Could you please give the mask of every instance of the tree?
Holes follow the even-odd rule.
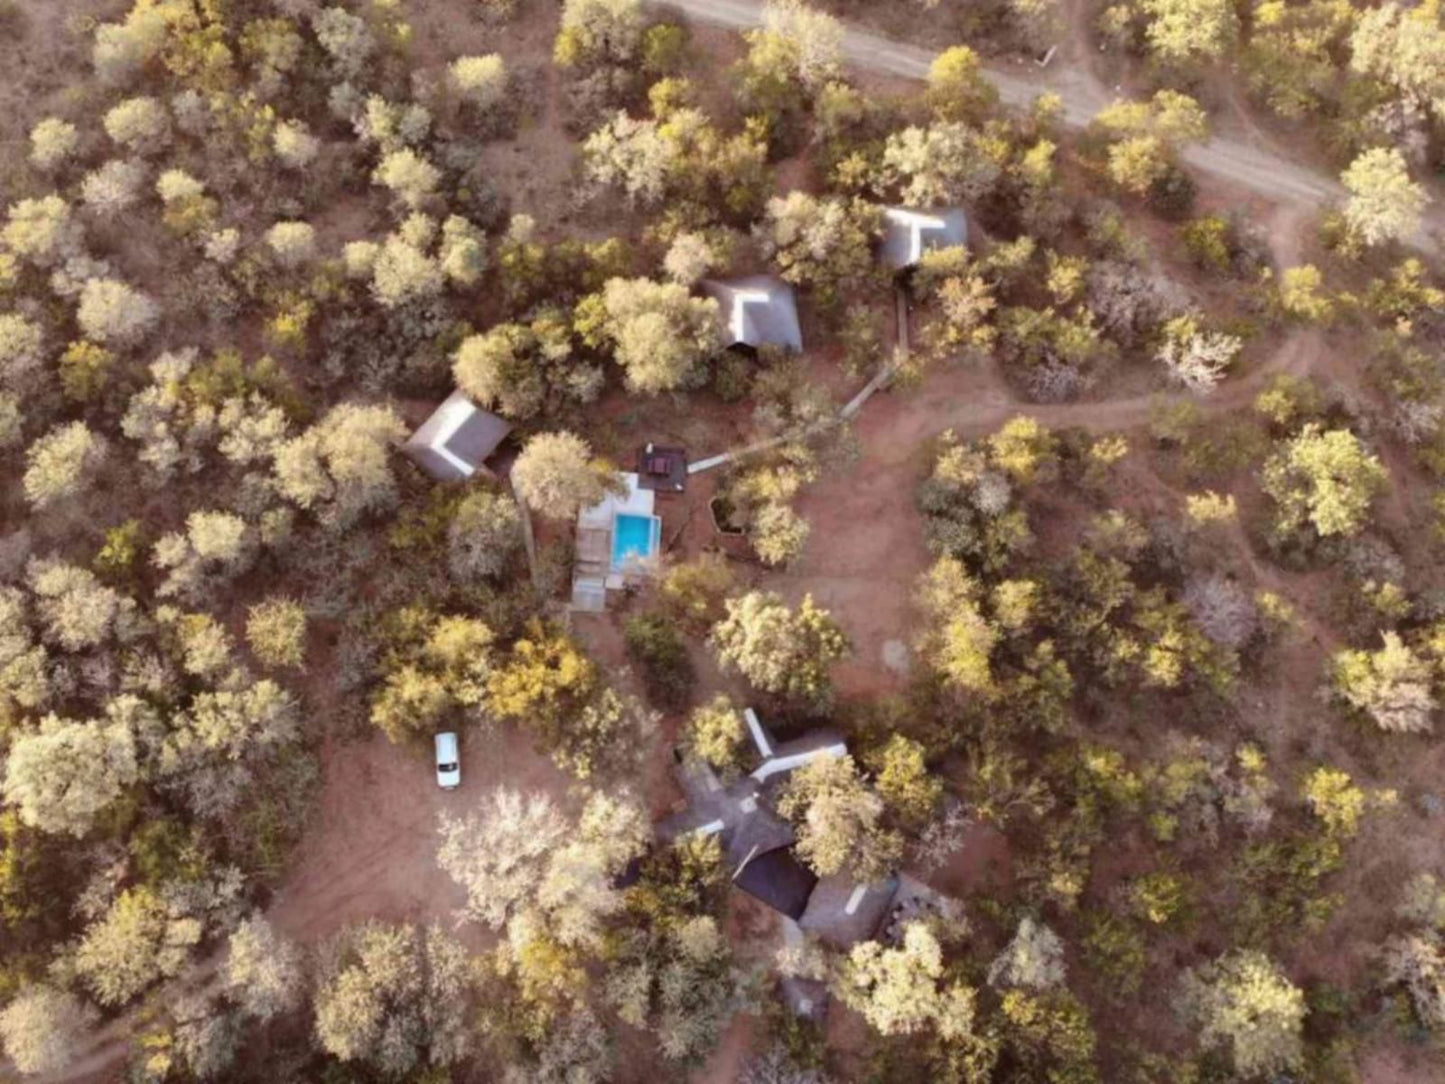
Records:
[[[609,465],[593,457],[590,446],[581,438],[569,432],[540,433],[529,440],[513,466],[512,481],[523,501],[536,512],[549,518],[569,519],[580,510],[598,504],[617,484],[614,471]]]
[[[130,151],[139,153],[161,149],[170,138],[170,119],[165,107],[155,98],[141,96],[124,100],[108,111],[103,122],[106,133],[115,142]]]
[[[118,215],[134,206],[139,199],[146,177],[146,168],[143,162],[135,160],[113,160],[105,163],[97,170],[87,175],[82,182],[81,199],[87,206],[104,215]]]
[[[885,185],[898,188],[900,201],[912,206],[928,207],[979,202],[993,189],[1001,175],[1006,148],[966,125],[958,122],[938,122],[925,128],[913,126],[890,134],[885,145],[881,165],[881,174]]]
[[[92,403],[99,399],[101,393],[110,383],[112,369],[116,361],[116,355],[111,351],[82,339],[70,343],[60,357],[58,365],[62,391],[69,400],[80,403]]]
[[[108,445],[82,422],[76,421],[53,429],[37,440],[26,450],[25,493],[33,508],[38,510],[80,493],[95,482],[94,475],[108,454]]]
[[[64,199],[53,194],[42,198],[24,199],[9,207],[5,227],[0,232],[0,240],[11,252],[39,267],[48,268],[80,252],[82,235],[80,225],[71,216],[70,209]]]
[[[1284,536],[1310,527],[1319,537],[1352,536],[1363,528],[1373,499],[1387,485],[1388,475],[1382,463],[1348,429],[1323,430],[1319,423],[1310,423],[1266,460],[1261,473],[1261,487],[1276,502],[1275,531]]]
[[[315,257],[316,249],[315,229],[309,224],[304,222],[277,222],[265,233],[266,241],[281,266],[287,268],[296,268],[308,263]]]
[[[1056,439],[1048,428],[1032,416],[1020,415],[1010,419],[986,439],[990,461],[1008,475],[1012,481],[1024,486],[1051,479],[1056,470],[1058,460]]]
[[[306,613],[304,607],[293,599],[277,596],[249,607],[246,628],[246,638],[254,654],[265,666],[301,668],[304,664],[306,641]]]
[[[635,1027],[645,1027],[655,1033],[662,1054],[672,1062],[697,1063],[713,1048],[733,1009],[735,980],[730,972],[729,945],[713,915],[684,912],[668,917],[647,932],[632,930],[625,936],[621,958],[611,968],[605,993],[617,1009],[620,1020]]]
[[[622,895],[612,881],[641,852],[648,836],[644,810],[626,792],[618,797],[592,791],[576,821],[569,821],[544,793],[527,796],[501,786],[489,794],[480,811],[462,819],[445,813],[440,817],[438,863],[467,893],[466,917],[496,928],[507,924],[526,912],[537,914],[560,945],[596,947],[602,922],[622,906]]]
[[[1239,950],[1185,973],[1180,1003],[1186,1015],[1197,1028],[1203,1046],[1225,1048],[1237,1073],[1247,1078],[1298,1069],[1303,1059],[1301,1031],[1306,1009],[1303,992],[1293,985],[1273,961],[1259,951]]]
[[[671,565],[665,569],[660,589],[661,599],[671,616],[699,631],[704,631],[722,616],[724,601],[735,585],[736,576],[730,563],[720,553],[704,552],[691,560]]]
[[[844,872],[860,883],[872,883],[885,877],[902,852],[902,840],[898,834],[883,827],[884,802],[864,783],[852,758],[845,756],[818,756],[791,774],[779,799],[778,811],[797,825],[797,852],[822,877]]]
[[[258,543],[256,530],[240,517],[228,512],[196,510],[187,517],[185,532],[170,532],[157,540],[151,559],[151,564],[167,574],[157,590],[157,596],[196,601],[204,594],[247,570],[255,559]]]
[[[664,258],[663,265],[665,272],[671,280],[685,287],[692,287],[709,273],[718,262],[718,256],[706,235],[696,232],[684,231],[678,233],[673,239]]]
[[[1395,936],[1386,943],[1382,952],[1385,984],[1402,984],[1410,998],[1416,1015],[1422,1025],[1436,1033],[1445,1027],[1445,952],[1438,931],[1422,930]]]
[[[571,352],[571,340],[565,329],[549,322],[536,321],[530,324],[512,323],[497,324],[485,332],[465,338],[453,356],[453,375],[464,392],[478,403],[507,417],[522,420],[536,416],[546,405],[549,388],[548,366],[556,362],[565,362]]]
[[[856,1011],[879,1033],[886,1036],[914,1035],[933,1027],[946,1038],[962,1038],[973,1030],[975,992],[961,983],[944,980],[943,948],[929,925],[915,921],[905,925],[899,946],[887,946],[877,941],[865,941],[854,946],[844,964],[834,990],[843,1002]]]
[[[410,148],[404,148],[387,154],[374,171],[372,180],[377,184],[389,188],[404,206],[412,210],[418,210],[434,195],[442,177],[440,170]]]
[[[828,1079],[821,1070],[797,1064],[784,1044],[776,1042],[763,1053],[749,1061],[740,1080],[740,1084],[828,1084]]]
[[[370,718],[395,743],[439,728],[446,714],[457,709],[477,709],[483,703],[491,674],[494,633],[482,620],[460,616],[440,616],[422,607],[406,607],[388,616],[384,629],[388,648],[380,666],[384,679],[372,697]]]
[[[1154,56],[1166,64],[1216,60],[1226,55],[1234,45],[1238,32],[1238,20],[1233,5],[1225,0],[1142,0],[1142,7],[1149,19],[1145,32],[1149,47]]]
[[[1164,336],[1156,356],[1172,380],[1193,394],[1204,395],[1215,388],[1244,345],[1239,337],[1220,332],[1207,331],[1199,326],[1199,322],[1193,315],[1170,320],[1163,328]]]
[[[1352,839],[1358,832],[1360,821],[1372,797],[1354,783],[1349,774],[1342,770],[1321,766],[1312,770],[1305,778],[1301,786],[1301,794],[1313,815],[1320,823],[1328,837],[1337,841]]]
[[[977,54],[965,44],[948,48],[938,55],[929,67],[927,98],[936,120],[978,124],[993,110],[998,100],[998,91],[984,74]]]
[[[1280,309],[1289,317],[1319,324],[1327,324],[1333,315],[1334,307],[1330,298],[1323,291],[1323,275],[1314,265],[1306,264],[1284,269],[1280,277],[1278,299]]]
[[[222,974],[226,991],[247,1017],[263,1022],[290,1011],[299,1005],[304,995],[302,958],[297,947],[278,935],[266,919],[258,913],[242,921],[230,935]]]
[[[809,594],[794,611],[775,593],[755,591],[726,602],[724,618],[714,626],[709,640],[724,669],[736,668],[756,689],[814,703],[826,702],[832,694],[828,667],[850,651],[849,639],[826,611],[817,608]]]
[[[560,1021],[552,1023],[548,1034],[537,1044],[535,1061],[524,1065],[514,1061],[504,1069],[503,1084],[606,1084],[612,1077],[615,1061],[609,1032],[586,1005],[570,1010]]]
[[[628,655],[638,666],[645,691],[650,702],[665,710],[676,710],[686,707],[690,701],[695,672],[684,638],[675,623],[661,613],[647,613],[629,617],[623,626],[624,640]]]
[[[471,981],[465,948],[434,925],[424,932],[411,926],[371,922],[345,929],[330,946],[324,958],[315,995],[315,1032],[322,1049],[342,1062],[362,1062],[389,1076],[403,1076],[425,1063],[440,1069],[458,1063],[470,1052],[469,1028]]]
[[[200,693],[185,709],[172,717],[157,756],[160,785],[179,794],[195,817],[220,819],[236,810],[247,796],[261,769],[278,751],[296,740],[299,730],[298,706],[294,698],[274,682],[265,679],[253,684]]]
[[[143,5],[137,4],[127,14],[123,22],[102,24],[96,28],[92,59],[96,71],[102,81],[114,85],[122,84],[136,74],[160,53],[169,35],[165,8],[153,4]]]
[[[579,324],[585,324],[584,339],[611,345],[630,389],[646,394],[696,386],[706,378],[706,362],[723,346],[723,330],[717,300],[693,297],[685,287],[675,283],[660,283],[647,279],[608,279],[600,296],[585,300],[579,308]]]
[[[1351,707],[1367,716],[1383,730],[1398,733],[1424,733],[1433,729],[1433,713],[1437,705],[1432,685],[1432,669],[1393,631],[1384,631],[1382,647],[1375,651],[1345,649],[1338,652],[1331,661],[1334,694]]]
[[[36,984],[24,988],[0,1013],[0,1040],[7,1056],[21,1073],[50,1073],[60,1071],[73,1060],[86,1034],[95,1023],[96,1013],[70,993],[45,984]]]
[[[1445,119],[1445,27],[1440,24],[1437,11],[1430,6],[1406,7],[1392,1],[1367,9],[1357,15],[1349,43],[1351,69],[1388,85],[1411,107],[1432,112],[1437,120]]]
[[[641,42],[644,24],[640,0],[564,0],[559,31],[554,50],[555,61],[564,66],[592,66],[607,63],[624,65],[634,57]]]
[[[918,594],[919,605],[931,619],[931,625],[920,639],[920,653],[949,685],[973,694],[992,695],[997,692],[991,659],[1001,634],[981,609],[982,589],[958,558],[944,555],[924,576]]]
[[[315,160],[320,150],[320,142],[303,122],[296,120],[285,120],[278,123],[272,134],[272,146],[282,166],[295,170],[305,169]]]
[[[689,758],[705,763],[721,772],[728,778],[736,776],[741,765],[746,746],[746,726],[743,718],[727,694],[719,694],[707,703],[693,710],[687,719],[681,739],[681,744]]]
[[[463,56],[453,61],[448,70],[453,84],[469,106],[485,114],[494,109],[500,102],[508,86],[508,75],[502,56],[494,53],[483,56]]]
[[[1026,915],[1020,922],[1014,938],[999,956],[989,965],[988,980],[991,985],[997,987],[1022,987],[1039,991],[1062,985],[1065,977],[1064,946],[1060,938],[1047,926]]]
[[[311,24],[319,43],[330,57],[339,77],[345,79],[359,74],[376,47],[375,40],[363,19],[338,6],[322,8],[312,17]]]
[[[926,761],[926,750],[923,744],[900,733],[893,733],[885,744],[865,757],[865,762],[874,775],[874,786],[889,812],[903,824],[916,828],[930,823],[938,809],[943,793],[943,782],[928,772]]]
[[[840,69],[843,27],[833,15],[809,7],[803,0],[768,0],[763,9],[763,33],[786,43],[793,75],[806,90],[815,91],[837,75]]]
[[[355,242],[347,246],[347,261],[358,257],[363,250],[369,255],[365,265],[372,277],[372,295],[386,309],[397,309],[407,305],[425,301],[440,294],[445,282],[445,272],[439,262],[418,245],[399,235],[390,235],[379,248],[368,242]]]
[[[46,356],[43,331],[40,325],[18,313],[2,313],[0,317],[0,385],[17,392],[30,390],[43,376],[43,368]]]
[[[1418,228],[1428,197],[1423,188],[1411,180],[1407,161],[1397,148],[1376,148],[1366,150],[1356,157],[1341,175],[1341,180],[1350,195],[1344,209],[1345,220],[1350,229],[1367,245],[1376,245],[1386,241],[1408,239]]]
[[[149,334],[159,319],[159,309],[149,297],[121,282],[105,278],[94,278],[87,281],[81,291],[77,320],[89,339],[96,342],[121,346],[135,345]]]
[[[1100,112],[1094,120],[1095,127],[1107,137],[1106,167],[1114,183],[1124,190],[1137,195],[1146,195],[1174,171],[1177,152],[1183,144],[1205,140],[1209,133],[1208,116],[1194,99],[1175,90],[1159,90],[1149,102],[1117,101]]]
[[[79,133],[74,125],[58,117],[47,117],[38,122],[30,131],[30,161],[39,169],[49,171],[57,168],[73,156],[79,144]]]
[[[635,118],[620,110],[613,118],[590,134],[582,145],[583,162],[588,176],[595,185],[619,188],[635,205],[652,206],[662,199],[683,161],[679,144],[657,120]]]
[[[116,591],[102,584],[92,571],[55,559],[31,560],[27,573],[47,640],[72,653],[99,645],[109,636],[121,606],[121,597]]]
[[[125,1004],[160,979],[177,974],[186,963],[190,949],[200,942],[203,929],[200,919],[172,913],[160,896],[148,887],[133,887],[120,894],[103,917],[89,925],[75,950],[74,969],[100,1004],[111,1009]]]
[[[844,292],[856,290],[873,270],[873,242],[882,222],[879,208],[863,200],[819,199],[797,189],[784,196],[769,199],[759,232],[765,254],[775,262],[784,281],[815,289],[825,306],[841,302]]]
[[[340,403],[303,434],[281,445],[275,456],[275,477],[281,493],[303,509],[316,510],[325,526],[338,531],[349,526],[367,512],[391,506],[397,497],[389,450],[404,439],[409,430],[391,407]]]
[[[504,494],[479,488],[468,494],[457,507],[447,531],[447,548],[448,570],[453,578],[463,584],[502,576],[511,566],[523,543],[521,515],[514,501]]]
[[[468,892],[467,915],[492,927],[502,926],[514,912],[533,896],[547,858],[569,836],[570,826],[544,793],[525,798],[518,792],[499,786],[484,801],[481,812],[463,820],[443,812],[440,823],[441,845],[437,862]]]

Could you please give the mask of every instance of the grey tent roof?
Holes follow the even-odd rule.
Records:
[[[457,389],[444,401],[402,447],[403,451],[436,479],[445,481],[464,480],[480,469],[510,432],[511,425],[496,415],[479,408],[461,391]]]
[[[781,847],[755,855],[741,868],[732,880],[735,885],[774,909],[796,920],[802,916],[818,879],[796,856],[791,847]]]
[[[921,209],[897,207],[884,208],[884,231],[880,251],[881,258],[891,268],[899,270],[915,265],[925,250],[966,244],[968,232],[966,212],[960,208]]]
[[[797,838],[790,824],[760,804],[756,809],[740,818],[723,839],[727,859],[735,871],[757,855],[792,845]]]
[[[751,347],[774,345],[796,350],[802,350],[802,338],[793,290],[790,285],[773,276],[759,275],[727,280],[705,280],[701,285],[703,292],[718,300],[730,345],[744,344]]]
[[[890,876],[875,884],[860,886],[850,878],[840,874],[823,879],[811,894],[804,914],[797,920],[802,928],[836,945],[845,947],[875,938],[887,915],[897,890],[898,878]],[[854,910],[848,911],[850,902]]]

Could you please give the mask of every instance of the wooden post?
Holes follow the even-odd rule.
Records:
[[[516,489],[515,484],[509,476],[508,482],[520,514],[525,549],[529,566],[530,577],[535,590],[539,590],[536,546],[532,523],[529,509]]]

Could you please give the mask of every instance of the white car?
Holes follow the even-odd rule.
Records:
[[[440,787],[448,790],[458,788],[461,779],[458,736],[455,732],[440,732],[435,737],[435,745],[437,780]]]

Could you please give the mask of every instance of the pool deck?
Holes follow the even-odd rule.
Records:
[[[621,589],[626,583],[626,575],[614,566],[614,528],[617,517],[623,515],[654,520],[654,538],[658,532],[658,518],[655,514],[655,492],[640,487],[638,474],[626,471],[619,476],[626,487],[624,494],[610,494],[600,502],[578,512],[577,527],[580,554],[584,540],[591,540],[591,549],[600,549],[596,542],[603,536],[607,539],[605,551],[607,567],[603,577],[603,586],[608,589]],[[591,577],[597,578],[594,570]]]

